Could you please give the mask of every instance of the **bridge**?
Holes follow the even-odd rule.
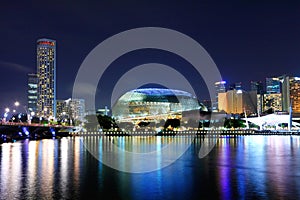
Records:
[[[70,132],[75,131],[76,131],[76,127],[72,126],[55,125],[51,124],[38,124],[34,123],[14,122],[0,122],[0,143],[29,138],[30,139],[38,139],[47,138],[60,137],[69,135]]]

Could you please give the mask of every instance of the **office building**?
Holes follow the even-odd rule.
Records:
[[[300,113],[300,77],[290,77],[289,81],[290,91],[290,101],[293,113]]]
[[[293,112],[296,113],[300,113],[300,97],[299,99],[300,93],[300,77],[291,77],[286,75],[282,75],[282,76],[275,78],[281,82],[282,94],[282,111],[287,112],[289,112],[290,106],[291,106]]]
[[[58,119],[62,119],[65,115],[66,117],[67,109],[67,105],[65,100],[56,100],[56,118]]]
[[[67,113],[73,121],[78,121],[82,122],[85,121],[85,103],[84,99],[73,99],[69,98],[71,99],[66,100]]]
[[[56,41],[48,39],[39,39],[37,42],[37,74],[38,80],[37,97],[37,112],[38,116],[48,118],[54,118],[56,115]]]
[[[85,103],[84,99],[72,99],[70,98],[66,100],[57,100],[56,103],[57,112],[56,116],[58,119],[62,119],[67,118],[72,120],[73,121],[77,121],[84,122],[85,120],[85,113],[86,115],[85,108]]]
[[[215,95],[215,99],[211,104],[211,110],[214,111],[219,111],[218,106],[219,99],[218,101],[218,99],[219,93],[223,93],[226,92],[226,81],[218,81],[220,82],[216,82],[215,85],[215,89],[216,93]]]
[[[269,94],[276,94],[280,93],[280,80],[277,78],[266,78],[266,93]]]
[[[37,103],[38,93],[37,89],[38,85],[38,81],[37,74],[30,73],[29,75],[28,73],[28,82],[27,99],[28,99],[27,103],[28,112],[30,113],[34,112],[35,114],[37,110]]]
[[[282,111],[282,97],[281,93],[277,94],[264,94],[263,112],[264,111],[266,111],[272,109],[272,111],[277,112]]]
[[[257,96],[256,91],[253,91],[247,92],[243,90],[237,90],[233,89],[235,90],[228,90],[227,92],[223,93],[219,93],[219,103],[218,101],[219,109],[220,111],[224,111],[229,114],[240,114],[246,112],[246,114],[250,114],[258,112],[257,111]]]

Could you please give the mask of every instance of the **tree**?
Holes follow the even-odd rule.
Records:
[[[108,130],[112,128],[118,128],[118,127],[114,119],[109,116],[105,115],[99,115],[97,116],[98,122],[99,124],[102,129]]]
[[[165,124],[164,127],[165,130],[171,130],[169,129],[174,130],[172,129],[176,128],[180,127],[180,120],[178,119],[167,119]]]

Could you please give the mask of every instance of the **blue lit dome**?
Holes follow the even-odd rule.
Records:
[[[157,116],[165,116],[174,114],[179,114],[184,111],[197,110],[207,111],[207,109],[204,105],[200,103],[196,97],[189,93],[184,91],[171,89],[155,88],[143,88],[129,91],[119,98],[119,99],[113,107],[112,112],[113,116],[117,119],[127,119],[139,117],[150,117],[154,118]]]

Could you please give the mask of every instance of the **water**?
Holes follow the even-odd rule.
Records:
[[[121,172],[102,164],[86,149],[83,140],[78,137],[69,137],[58,139],[46,139],[35,141],[24,140],[13,143],[5,143],[0,145],[0,199],[300,199],[300,136],[241,136],[236,138],[230,137],[220,138],[214,149],[203,159],[198,159],[198,154],[202,141],[200,137],[196,138],[188,150],[174,163],[158,171],[140,174],[136,174]],[[113,141],[117,144],[129,149],[135,146],[141,151],[147,146],[154,149],[173,140],[173,137],[157,137],[153,139],[122,137],[113,137]],[[89,146],[93,140],[99,149],[108,148],[105,144],[110,139],[97,137],[87,141]],[[186,142],[186,138],[182,137],[174,139],[179,145]]]

